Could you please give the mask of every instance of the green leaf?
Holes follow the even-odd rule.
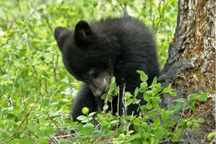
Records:
[[[104,93],[101,97],[101,99],[106,99],[107,95],[107,93]]]
[[[181,99],[177,99],[176,101],[181,103],[185,103],[186,101],[186,99],[182,98]]]
[[[133,99],[129,99],[128,101],[127,99],[126,105],[129,106],[133,101]]]
[[[27,127],[29,131],[36,133],[40,131],[40,130],[37,126],[33,125],[28,125]]]
[[[207,93],[203,92],[202,92],[198,98],[199,101],[207,101]]]
[[[155,136],[159,139],[160,139],[164,136],[165,132],[166,131],[161,130],[159,126],[158,128],[157,128],[153,131]]]
[[[116,80],[114,76],[111,78],[111,84],[115,84]]]
[[[193,126],[194,129],[198,131],[199,129],[199,124],[198,123],[194,123]]]
[[[89,114],[89,117],[91,117],[97,112],[93,112]]]
[[[199,117],[197,121],[201,123],[205,122],[203,121],[205,120],[201,117]]]
[[[137,70],[137,71],[140,75],[140,77],[141,81],[145,81],[145,83],[148,79],[148,77],[143,71]]]
[[[83,134],[78,134],[74,136],[76,137],[74,138],[79,139],[83,139],[83,140],[87,138],[87,135]]]
[[[176,108],[174,106],[172,103],[169,107],[169,110],[172,111]]]
[[[142,82],[140,85],[140,87],[139,92],[144,93],[145,92],[148,85],[147,82]]]
[[[174,92],[170,92],[168,93],[172,96],[176,96],[178,95]]]
[[[108,109],[108,105],[104,105],[103,110],[107,110]]]
[[[152,104],[151,103],[147,103],[146,106],[148,110],[152,109]]]
[[[103,126],[109,125],[107,124],[109,123],[105,120],[103,120],[99,123]]]
[[[180,127],[177,131],[178,136],[180,133],[181,135],[182,130]]]
[[[161,92],[163,88],[161,85],[161,83],[158,83],[157,86],[157,93]]]
[[[24,144],[35,144],[35,143],[28,139],[21,139],[21,142],[19,143]]]
[[[161,92],[164,93],[168,93],[169,92],[169,88],[168,87],[166,88]]]
[[[144,96],[143,96],[145,101],[148,102],[150,101],[150,96],[148,94],[144,94]]]
[[[155,76],[151,85],[153,86],[157,84],[157,78]]]
[[[79,116],[76,118],[81,121],[86,120],[87,120],[87,117],[83,115]]]
[[[161,92],[164,93],[168,93],[172,91],[171,84],[171,82],[168,87],[167,87]]]
[[[96,138],[101,137],[103,134],[103,132],[99,131],[93,131],[91,135],[91,137]]]
[[[161,97],[157,96],[152,98],[152,102],[156,102],[156,104],[159,100],[160,102],[160,98]]]
[[[152,135],[150,133],[146,132],[144,132],[143,135],[144,140],[146,140]]]
[[[211,140],[214,135],[215,137],[216,133],[215,131],[214,131],[208,135],[208,140]]]
[[[55,131],[56,130],[52,127],[40,127],[40,135],[43,136],[47,137],[51,135],[49,134],[53,134]]]
[[[152,96],[155,96],[157,93],[157,88],[153,88],[152,91],[151,95],[152,93]]]
[[[157,113],[156,112],[154,109],[151,113],[151,116],[154,117],[155,117]]]
[[[21,143],[20,139],[16,138],[12,140],[7,143],[8,144],[20,144]]]
[[[109,130],[105,135],[105,137],[107,137],[108,138],[113,136],[114,135],[114,131],[113,130]]]
[[[152,103],[153,108],[159,108],[159,104],[155,102]]]
[[[208,93],[206,92],[211,92],[212,90],[212,88],[209,89],[204,92]]]
[[[192,125],[194,123],[190,121],[186,123],[188,124],[187,125],[188,127]]]
[[[119,123],[119,120],[114,120],[109,123],[115,125]]]
[[[139,91],[138,87],[137,86],[134,92],[134,96],[136,97],[137,96]]]
[[[165,123],[169,126],[174,126],[176,123],[173,121],[169,121]]]
[[[67,142],[63,141],[61,141],[60,144],[69,144]]]
[[[84,133],[83,126],[83,124],[81,122],[77,127],[77,128],[80,133]]]
[[[36,144],[48,144],[50,142],[46,139],[42,139]]]
[[[94,127],[94,125],[90,123],[88,123],[83,126],[83,131],[85,131],[85,134],[89,134],[93,131]]]
[[[154,124],[156,127],[160,126],[160,119],[158,118],[154,118]]]
[[[0,134],[2,134],[2,137],[6,139],[6,138],[10,137],[9,136],[8,132],[0,130]]]

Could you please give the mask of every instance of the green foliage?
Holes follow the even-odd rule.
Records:
[[[208,135],[208,140],[211,140],[214,135],[215,137],[216,133],[215,131],[214,131]]]
[[[0,47],[0,117],[0,143],[49,143],[50,135],[61,135],[60,131],[67,127],[66,133],[72,130],[79,124],[76,122],[67,123],[68,112],[70,111],[70,104],[81,84],[67,73],[63,65],[61,55],[54,40],[53,31],[56,26],[63,26],[72,29],[81,18],[88,21],[95,21],[108,16],[122,16],[123,12],[119,4],[116,0],[93,0],[89,1],[81,0],[77,1],[63,0],[54,1],[50,0],[45,1],[41,0],[15,1],[5,1],[0,2]],[[121,0],[121,2],[131,16],[135,17],[146,23],[155,34],[158,47],[159,60],[161,69],[166,60],[168,45],[173,37],[174,30],[176,26],[177,8],[177,1],[160,1],[156,0],[152,1],[147,1]],[[103,131],[109,130],[102,135],[109,138],[114,132],[110,129],[118,120],[115,116],[108,125],[104,126]],[[127,105],[139,102],[129,93]],[[94,117],[86,111],[84,117],[81,117],[89,123]],[[94,129],[90,135],[94,138],[101,136],[101,132]],[[110,85],[110,95],[116,95],[118,89]],[[155,98],[151,98],[149,108],[158,106],[154,103],[159,99]],[[139,90],[144,92],[147,86],[143,81],[141,89],[137,89],[135,96]],[[112,115],[102,117],[108,121]],[[66,143],[65,140],[60,138],[61,143]],[[31,105],[32,103],[36,105],[32,109]],[[82,132],[78,138],[83,138]],[[74,141],[71,138],[68,142]],[[110,96],[109,101],[113,100]]]
[[[136,97],[139,92],[143,93],[143,97],[147,103],[146,105],[140,105],[139,108],[141,111],[141,115],[137,116],[129,116],[125,115],[117,117],[109,113],[105,114],[106,115],[97,114],[96,119],[101,127],[100,130],[98,126],[94,126],[90,121],[82,121],[86,123],[78,124],[77,128],[74,128],[76,132],[73,141],[79,143],[85,142],[90,143],[94,143],[99,137],[99,139],[103,137],[108,138],[112,137],[112,143],[120,144],[123,143],[132,143],[136,144],[140,143],[151,144],[156,144],[170,138],[172,142],[176,142],[180,141],[179,135],[181,134],[183,130],[187,128],[192,126],[195,130],[199,130],[199,123],[203,123],[204,119],[201,117],[198,118],[190,117],[186,119],[179,115],[179,111],[184,111],[185,107],[192,109],[193,107],[195,110],[195,101],[206,101],[207,95],[206,93],[211,91],[211,89],[204,92],[190,95],[186,99],[182,99],[178,102],[176,106],[170,105],[169,109],[165,111],[165,108],[160,108],[158,104],[160,100],[160,95],[164,93],[168,93],[172,96],[176,96],[176,94],[171,87],[171,85],[163,89],[160,83],[157,83],[157,79],[155,78],[150,86],[146,86],[146,82],[149,78],[141,71],[137,71],[140,75],[142,82],[139,88],[135,89],[134,96],[127,92],[125,94],[126,101],[126,106],[133,104],[139,104],[140,100],[137,100]],[[93,114],[87,114],[84,110],[88,108],[83,108],[83,112],[87,116],[79,116],[81,117],[85,117],[86,120],[93,116]],[[128,130],[129,126],[133,124],[134,130]],[[209,139],[216,134],[212,133],[208,137]],[[105,105],[103,110],[107,110],[108,106],[109,105]],[[109,85],[114,85],[114,81]],[[114,131],[113,127],[117,127]],[[137,133],[133,133],[135,129]]]

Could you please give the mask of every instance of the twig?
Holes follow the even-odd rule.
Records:
[[[29,15],[27,19],[27,22],[29,20],[32,15],[36,10],[38,7],[42,2],[43,1],[45,0],[41,0],[39,1],[38,1],[34,8]],[[18,1],[19,1],[20,0],[18,0]]]
[[[199,118],[200,117],[204,114],[206,114],[212,110],[208,110],[208,111],[202,113],[195,117],[195,119]]]
[[[119,116],[119,101],[120,97],[119,92],[120,94],[119,85],[118,87],[118,94],[117,107],[117,113]],[[117,126],[118,128],[118,123]]]
[[[174,132],[176,133],[181,119],[183,116],[183,114],[189,101],[190,101],[191,97],[188,99],[187,100],[184,104],[184,107],[183,107],[181,115],[177,123],[177,125]]]
[[[25,118],[23,118],[23,119],[16,129],[13,133],[12,136],[14,136],[17,131],[24,122],[26,118],[27,117],[28,117],[35,105],[32,103],[31,105],[30,103],[30,108],[31,108],[27,114]]]
[[[52,27],[49,21],[49,19],[45,14],[41,12],[41,14],[47,23],[49,27],[49,28],[51,31],[52,33],[53,31]]]
[[[174,143],[178,144],[179,143],[184,143],[186,141],[184,139],[180,139],[180,141],[174,142],[173,143],[171,138],[167,139],[169,140],[165,140],[158,143],[159,144],[172,143],[173,144]]]
[[[120,1],[121,0],[117,0],[124,12],[124,16],[125,15],[129,16],[127,11],[123,6]]]
[[[126,126],[125,124],[127,132],[129,131],[129,128],[127,122],[127,106],[126,101],[125,90],[126,84],[124,84],[122,96],[123,109],[122,107],[123,111],[123,115],[125,115],[125,120]]]
[[[58,130],[58,134],[60,131],[60,134],[64,134],[64,132],[62,132],[60,128],[58,126],[53,120],[50,116],[48,112],[47,113],[47,114],[49,118],[57,128]]]
[[[132,111],[131,119],[128,125],[127,129],[129,129],[130,124],[131,126],[132,119],[134,115],[134,111]]]
[[[52,135],[49,136],[52,141],[56,144],[60,144],[60,142],[57,138]]]
[[[24,20],[24,15],[23,17],[22,11],[19,0],[17,0],[18,6],[19,6],[19,10],[21,14],[22,19]]]

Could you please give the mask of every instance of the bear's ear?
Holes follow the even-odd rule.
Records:
[[[80,40],[84,42],[85,41],[90,37],[93,33],[89,25],[86,21],[80,21],[76,24],[75,29],[75,38],[78,40]]]
[[[54,32],[54,36],[56,40],[57,41],[60,34],[65,30],[68,30],[66,28],[60,27],[56,27]]]
[[[65,28],[61,27],[56,27],[54,32],[54,36],[57,42],[57,44],[60,50],[62,51],[62,47],[64,43],[64,42],[67,38],[68,37],[70,36],[72,32],[69,30]]]

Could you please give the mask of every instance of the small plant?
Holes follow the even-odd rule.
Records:
[[[122,115],[121,117],[110,114],[105,111],[108,109],[107,101],[112,101],[112,96],[117,95],[117,89],[114,76],[111,81],[109,90],[103,97],[105,100],[105,105],[102,114],[98,113],[95,119],[99,122],[99,125],[94,125],[90,122],[92,122],[94,113],[88,114],[88,108],[83,108],[83,116],[77,118],[86,124],[78,124],[76,131],[77,131],[74,135],[74,139],[70,139],[75,142],[94,143],[95,141],[99,141],[102,137],[108,138],[112,137],[112,143],[120,144],[123,143],[130,143],[135,144],[139,143],[150,144],[156,144],[160,142],[166,141],[171,142],[176,142],[180,141],[179,135],[181,134],[182,130],[187,128],[193,126],[194,129],[199,130],[199,123],[204,122],[204,119],[200,117],[197,119],[193,117],[190,117],[186,119],[181,117],[180,111],[184,112],[185,108],[193,110],[195,109],[195,100],[206,101],[207,99],[207,94],[210,90],[201,93],[193,94],[189,95],[186,99],[181,99],[177,100],[177,106],[170,105],[169,109],[165,111],[165,108],[160,108],[158,103],[161,99],[160,96],[164,93],[168,93],[172,96],[176,96],[176,94],[171,87],[171,84],[167,87],[163,89],[160,83],[157,83],[157,79],[155,78],[149,87],[147,83],[148,77],[142,71],[138,71],[139,74],[142,81],[140,88],[136,88],[134,95],[127,92],[125,94],[123,97],[126,101],[125,107],[131,104],[139,104],[140,100],[137,100],[136,97],[139,93],[143,93],[143,97],[146,102],[146,105],[138,105],[141,112],[139,116]],[[133,124],[134,130],[127,129]],[[212,134],[208,137],[211,137],[215,134]]]
[[[143,92],[143,97],[147,104],[139,107],[141,110],[141,115],[138,117],[132,118],[132,124],[134,125],[134,129],[137,133],[131,135],[132,132],[130,131],[121,134],[117,137],[113,139],[113,143],[139,143],[152,144],[162,142],[165,140],[169,140],[169,142],[175,142],[180,141],[179,135],[181,134],[182,130],[187,128],[193,126],[194,129],[199,130],[199,126],[198,123],[203,123],[205,119],[201,118],[195,119],[194,117],[190,117],[186,119],[178,116],[178,114],[181,110],[184,112],[186,106],[192,110],[196,109],[195,108],[195,100],[203,101],[207,101],[207,92],[211,92],[211,89],[201,93],[193,94],[188,96],[187,99],[183,99],[177,100],[178,104],[176,106],[170,105],[169,109],[165,111],[165,108],[159,108],[158,102],[160,101],[160,95],[164,93],[168,93],[172,96],[176,96],[176,94],[171,87],[171,84],[166,88],[163,89],[160,83],[157,83],[156,77],[149,88],[146,82],[148,78],[142,71],[138,71],[141,77],[142,82],[139,88],[136,89],[134,95],[127,99],[127,104],[136,103],[136,96],[139,92]]]

